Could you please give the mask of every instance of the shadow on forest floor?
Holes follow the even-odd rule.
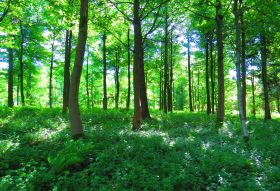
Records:
[[[248,125],[251,137],[251,150],[247,150],[244,146],[238,118],[229,116],[222,127],[216,126],[215,117],[200,113],[192,113],[176,112],[172,114],[165,115],[157,111],[152,112],[154,119],[143,122],[142,129],[136,132],[131,131],[131,111],[119,110],[111,110],[105,111],[98,109],[82,111],[82,116],[86,134],[86,138],[75,141],[71,139],[68,115],[62,115],[59,109],[25,108],[16,108],[12,110],[3,107],[0,111],[0,190],[263,190],[280,190],[280,145],[279,141],[280,129],[280,123],[277,119],[265,123],[261,120],[250,118]]]

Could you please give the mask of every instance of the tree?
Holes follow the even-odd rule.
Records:
[[[81,78],[83,62],[84,58],[85,48],[87,39],[88,21],[88,0],[80,0],[80,11],[79,30],[75,61],[71,79],[70,89],[69,96],[69,104],[70,118],[72,130],[72,134],[74,138],[77,138],[83,135],[83,130],[82,123],[80,115],[80,111],[78,98],[79,94],[80,78]]]
[[[14,52],[13,54],[13,50],[12,48],[8,48],[9,60],[8,77],[8,107],[13,107],[14,103],[13,98],[13,79],[14,65],[13,56]]]

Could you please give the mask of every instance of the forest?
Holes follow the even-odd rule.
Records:
[[[85,191],[129,190],[134,191],[201,191],[280,190],[280,4],[277,0],[93,0],[0,0],[0,190],[58,191],[62,190]]]

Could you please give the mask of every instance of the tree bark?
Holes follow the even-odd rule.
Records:
[[[240,42],[240,30],[239,17],[238,0],[234,0],[234,13],[235,17],[234,21],[235,25],[235,34],[236,34],[235,38],[236,48],[235,52],[236,58],[236,70],[237,88],[237,95],[239,110],[239,114],[241,122],[241,126],[242,126],[244,140],[245,140],[247,144],[249,137],[248,131],[246,125],[246,120],[244,112],[242,94],[243,94],[241,86],[241,75],[240,66],[242,61],[241,59],[242,51],[240,47],[241,43]]]
[[[69,97],[70,79],[70,72],[71,56],[72,38],[72,30],[67,30],[66,33],[65,50],[65,56],[64,73],[64,78],[63,95],[63,113],[67,113],[66,112],[69,106]]]
[[[267,79],[267,53],[268,51],[267,46],[267,42],[265,34],[264,34],[265,32],[264,31],[261,35],[261,54],[262,72],[262,79],[264,95],[265,113],[264,119],[266,120],[270,120],[271,119],[271,115],[269,101],[269,96],[268,91],[269,91]]]
[[[52,88],[53,84],[52,86],[53,75],[53,71],[54,59],[54,45],[55,37],[53,37],[53,39],[51,47],[51,55],[50,70],[49,85],[49,107],[52,108],[53,101],[52,100],[52,92],[53,86]]]
[[[191,71],[191,67],[190,63],[191,65],[190,61],[191,63],[190,59],[191,55],[190,50],[190,38],[189,33],[187,38],[188,42],[188,78],[189,84],[188,82],[189,90],[189,106],[190,112],[193,112],[194,111],[193,108],[192,90],[192,84]]]
[[[172,87],[173,83],[173,42],[172,35],[172,31],[171,29],[170,40],[170,69],[169,86],[168,103],[168,111],[171,112],[173,111],[173,85]]]
[[[118,109],[119,107],[119,93],[120,89],[119,74],[119,53],[118,51],[120,50],[116,50],[116,54],[115,69],[115,86],[116,90],[115,97],[115,108]]]
[[[22,106],[25,106],[24,87],[23,79],[24,77],[24,69],[23,56],[24,46],[23,48],[24,40],[23,27],[24,26],[20,25],[21,40],[20,51],[19,55],[20,69],[20,86],[21,102]]]
[[[86,86],[87,100],[87,106],[89,109],[90,105],[90,101],[89,88],[89,47],[87,44],[87,58],[86,73]]]
[[[165,46],[164,57],[164,84],[163,99],[163,103],[164,113],[167,113],[168,108],[167,107],[167,94],[169,89],[168,84],[169,84],[168,75],[168,67],[169,69],[168,62],[168,14],[167,9],[166,7],[165,24],[165,38],[164,42]]]
[[[131,78],[130,67],[131,63],[130,56],[130,29],[128,29],[128,34],[127,39],[128,43],[127,47],[128,59],[128,77],[127,75],[128,79],[128,89],[127,96],[126,109],[129,110],[130,106],[130,102],[131,86]]]
[[[81,0],[80,11],[79,30],[77,47],[76,52],[76,56],[73,70],[72,75],[70,87],[69,102],[70,119],[71,123],[72,130],[72,134],[74,138],[77,138],[83,135],[83,130],[82,123],[80,115],[79,100],[78,101],[79,93],[79,89],[83,63],[85,50],[86,41],[87,41],[88,19],[88,0]]]
[[[212,114],[215,114],[215,80],[214,76],[215,74],[214,70],[215,64],[214,66],[213,51],[213,37],[211,34],[210,45],[210,70],[211,86],[211,110]]]
[[[8,48],[9,60],[8,77],[8,107],[13,107],[14,103],[13,98],[13,73],[14,69],[13,54],[13,50],[12,48]]]
[[[142,39],[141,22],[139,13],[140,5],[139,0],[134,0],[134,6],[133,10],[134,18],[133,22],[134,28],[134,64],[133,71],[134,99],[134,107],[133,126],[133,130],[137,130],[141,128],[141,122],[140,124],[141,116],[140,95],[140,91],[139,74],[139,67],[141,63],[141,50],[143,50],[142,43]]]
[[[254,70],[252,70],[251,82],[252,86],[252,106],[253,104],[252,111],[253,115],[256,116],[256,112],[255,97],[255,77]]]
[[[206,99],[207,105],[206,103],[207,109],[207,115],[211,114],[211,106],[210,95],[209,80],[209,38],[207,35],[206,38],[205,50],[206,58],[206,76],[205,74],[206,78],[206,95],[207,101]]]
[[[221,2],[220,0],[216,0],[216,29],[217,41],[218,61],[218,101],[217,116],[217,120],[218,122],[222,122],[224,121],[225,109],[225,99],[224,80],[224,55],[223,35],[223,16],[221,13],[222,7]]]
[[[107,39],[105,32],[103,35],[103,109],[106,110],[107,110],[107,103],[108,105],[107,96],[107,78],[106,80],[107,76],[107,67],[106,52],[106,37]]]

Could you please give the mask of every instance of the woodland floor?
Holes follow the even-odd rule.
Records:
[[[264,123],[262,119],[256,118],[249,118],[250,144],[249,149],[244,146],[241,130],[237,117],[227,116],[225,125],[219,128],[215,123],[215,116],[210,116],[200,113],[194,113],[176,112],[172,114],[164,115],[157,111],[152,112],[153,120],[144,122],[142,130],[135,132],[131,131],[131,119],[132,113],[124,110],[109,110],[105,112],[100,109],[88,110],[83,111],[83,119],[86,135],[84,139],[72,141],[68,115],[62,115],[60,109],[24,108],[11,109],[1,107],[0,112],[0,190],[104,190],[140,190],[154,191],[165,190],[264,190],[280,190],[280,119],[272,120]]]

